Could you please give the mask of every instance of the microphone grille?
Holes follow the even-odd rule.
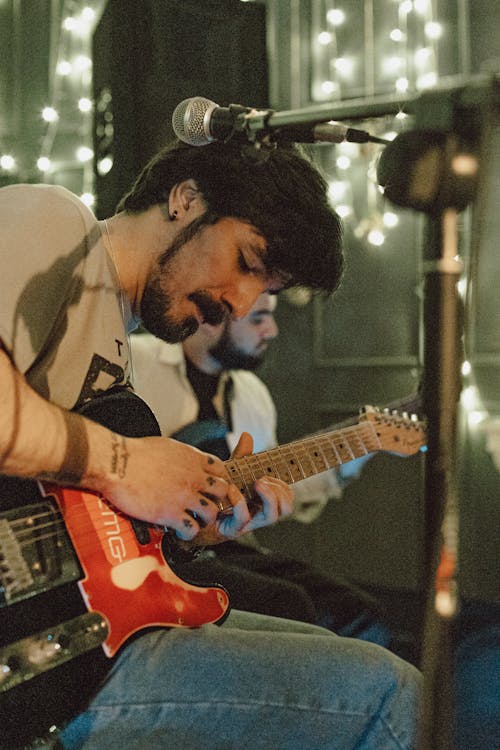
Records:
[[[206,145],[215,139],[210,134],[209,124],[211,112],[219,105],[203,97],[193,97],[184,100],[176,106],[172,116],[172,124],[175,135],[182,141],[190,145],[197,146],[201,146]]]

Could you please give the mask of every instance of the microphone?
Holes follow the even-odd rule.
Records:
[[[308,113],[294,111],[278,113],[271,110],[259,110],[234,104],[222,108],[214,102],[203,97],[193,97],[184,100],[175,108],[172,118],[172,125],[176,137],[189,145],[202,146],[218,140],[227,140],[237,133],[244,133],[250,140],[253,134],[270,134],[275,141],[283,140],[304,143],[341,143],[345,141],[359,143],[372,142],[386,144],[391,142],[371,135],[366,131],[352,128],[337,122],[324,122],[324,114],[319,118],[314,118]]]

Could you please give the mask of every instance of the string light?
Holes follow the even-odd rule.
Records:
[[[56,71],[59,75],[63,76],[67,76],[71,74],[73,67],[71,63],[67,60],[60,60],[57,64]]]
[[[429,4],[429,0],[413,0],[413,7],[416,13],[423,15],[424,15],[428,12],[430,3]]]
[[[330,32],[324,31],[318,35],[318,43],[322,45],[327,45],[331,43],[332,39],[332,35]]]
[[[79,162],[87,162],[93,158],[93,150],[86,146],[79,146],[76,151],[76,157]]]
[[[58,113],[54,107],[50,106],[45,106],[42,111],[42,118],[47,122],[53,122],[58,121],[59,117]]]
[[[51,160],[47,157],[39,157],[37,161],[37,165],[38,169],[42,172],[48,172],[52,169],[52,164]]]
[[[36,179],[63,184],[80,196],[89,207],[95,204],[92,139],[92,119],[93,105],[91,89],[92,73],[91,41],[94,27],[105,5],[105,0],[95,0],[91,2],[79,0],[62,0],[59,19],[61,32],[57,36],[57,48],[51,52],[50,59],[53,68],[49,70],[49,100],[40,113],[40,121],[44,131],[40,138],[40,150],[32,165],[24,165],[22,174],[28,172],[28,179]],[[5,153],[0,159],[0,169],[4,172],[20,172],[16,158]]]
[[[342,170],[348,170],[351,165],[351,160],[348,156],[344,155],[340,155],[336,160],[336,164],[339,169]]]
[[[391,211],[385,211],[383,215],[383,224],[388,228],[392,228],[396,227],[399,223],[399,218],[397,214]]]
[[[88,193],[83,193],[80,197],[83,203],[89,207],[93,206],[95,202],[95,196],[91,193],[86,192]]]
[[[102,176],[106,175],[111,169],[113,165],[113,160],[110,156],[106,156],[98,161],[97,165],[97,169],[98,173]]]
[[[335,68],[342,76],[346,77],[350,76],[353,70],[354,64],[353,59],[344,57],[340,57],[335,59],[333,63]]]
[[[351,13],[351,5],[344,3],[345,8],[330,7],[338,3],[328,2],[324,11],[314,4],[311,20],[311,49],[312,71],[311,94],[313,101],[336,101],[364,95],[368,97],[391,91],[404,95],[437,85],[438,79],[438,41],[444,37],[446,27],[435,18],[435,4],[429,0],[397,0],[386,7],[386,38],[375,37],[365,24],[364,43],[359,53],[353,56],[351,46],[346,46],[339,29],[345,22],[355,24],[360,20]],[[335,158],[328,157],[329,181],[329,198],[338,213],[352,224],[356,236],[372,247],[383,247],[390,233],[399,223],[399,214],[384,207],[383,189],[378,185],[376,175],[376,160],[381,148],[367,144],[349,144],[351,151],[344,151],[345,143],[330,147],[335,150]],[[387,132],[375,133],[392,141],[402,129],[408,127],[408,114],[402,109],[394,117],[376,125],[384,127]],[[353,184],[360,172],[368,178]],[[359,93],[360,80],[365,93]],[[365,194],[355,194],[355,188]]]
[[[367,240],[370,244],[378,247],[384,244],[385,240],[385,235],[381,230],[377,228],[373,228],[368,232],[367,236]]]
[[[406,37],[406,36],[401,29],[397,28],[396,28],[391,31],[389,36],[392,41],[397,42],[401,42],[405,41]]]
[[[84,72],[90,70],[92,66],[92,62],[91,58],[86,55],[79,55],[74,58],[73,66],[77,71]]]
[[[78,107],[81,112],[90,112],[92,109],[92,101],[87,97],[83,97],[79,99],[78,103]]]
[[[13,172],[16,168],[16,161],[14,157],[10,154],[4,154],[0,156],[0,166],[4,171],[9,172]]]
[[[75,190],[76,174],[80,174],[81,188],[75,191],[81,195],[93,195],[94,185],[92,139],[92,114],[94,106],[91,93],[91,38],[97,20],[105,4],[105,0],[62,0],[60,20],[61,28],[50,74],[50,100],[42,113],[42,122],[46,123],[46,131],[33,167],[42,179],[64,183],[66,175],[71,174],[71,189]],[[377,40],[377,49],[382,53],[377,61],[385,86],[387,82],[398,94],[434,85],[437,81],[437,44],[445,35],[446,27],[434,17],[434,3],[429,0],[402,0],[393,3],[392,20],[388,15],[385,44]],[[353,88],[360,77],[366,76],[366,48],[354,56],[351,48],[345,46],[343,24],[356,24],[351,4],[343,3],[344,7],[330,7],[338,3],[329,2],[316,5],[311,30],[311,44],[313,53],[312,84],[312,101],[332,101],[355,95]],[[344,174],[361,163],[374,159],[375,150],[355,144],[341,144],[335,147],[337,156],[333,159],[336,186],[346,182],[344,198],[337,194],[339,187],[332,188],[332,201],[340,213],[356,222],[360,220],[354,207],[353,187],[350,180],[342,180]],[[0,160],[0,168],[4,171],[15,171],[18,165],[14,155],[5,152]],[[97,164],[98,174],[105,175],[113,168],[112,156],[104,155]],[[390,229],[380,207],[371,205],[368,214],[379,214],[381,231]],[[399,132],[407,115],[401,111],[396,117]],[[414,17],[410,25],[407,17],[413,13]],[[74,142],[71,146],[68,134],[72,134]],[[114,128],[111,121],[102,126]]]
[[[327,20],[330,24],[334,26],[338,26],[342,25],[345,21],[345,13],[340,9],[330,9],[326,15]]]
[[[341,218],[345,219],[352,215],[353,210],[351,206],[347,204],[339,204],[335,206],[335,209],[337,213]]]
[[[432,40],[436,40],[442,37],[443,31],[443,27],[440,23],[433,21],[429,21],[425,23],[424,31],[427,37]]]

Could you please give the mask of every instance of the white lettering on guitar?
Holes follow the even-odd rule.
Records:
[[[99,500],[99,506],[101,514],[103,517],[104,530],[107,536],[107,541],[112,558],[116,559],[120,563],[124,561],[126,557],[126,548],[121,535],[121,531],[118,517],[108,505]]]

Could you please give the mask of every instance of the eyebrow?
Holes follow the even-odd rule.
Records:
[[[274,315],[274,312],[270,310],[264,309],[259,309],[255,310],[250,313],[250,317],[259,316],[270,316]]]
[[[276,281],[282,286],[277,290],[266,290],[269,295],[276,295],[281,291],[286,288],[292,278],[292,274],[288,272],[280,270],[268,265],[265,259],[268,252],[268,247],[267,243],[264,247],[254,244],[250,239],[247,243],[239,245],[240,251],[248,250],[256,255],[258,259],[263,265],[262,276]],[[262,235],[258,235],[257,236],[262,237]]]

